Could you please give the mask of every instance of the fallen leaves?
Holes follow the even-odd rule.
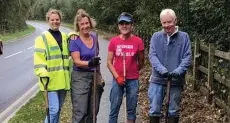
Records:
[[[181,109],[180,122],[181,123],[224,123],[226,119],[226,117],[223,110],[218,108],[211,105],[206,102],[206,98],[198,92],[192,91],[192,87],[188,82],[185,87],[185,89],[182,95]],[[148,82],[151,70],[151,66],[147,63],[146,63],[145,67],[144,67],[140,73],[141,73],[140,82],[140,87],[139,102],[141,110],[140,116],[141,118],[141,123],[149,123],[148,118],[149,105],[147,92],[149,84],[149,82]]]

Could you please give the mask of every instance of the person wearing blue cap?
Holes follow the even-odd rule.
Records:
[[[136,117],[136,110],[138,98],[139,82],[138,83],[139,74],[139,70],[143,67],[144,61],[144,44],[141,38],[138,37],[132,34],[134,20],[131,14],[126,12],[124,12],[119,16],[118,21],[118,26],[120,33],[120,35],[118,35],[112,38],[108,47],[108,51],[107,64],[108,68],[113,76],[111,92],[110,93],[110,100],[111,104],[110,108],[109,123],[117,123],[118,116],[124,93],[125,91],[126,95],[126,99],[127,115],[126,119],[128,123],[135,123]]]

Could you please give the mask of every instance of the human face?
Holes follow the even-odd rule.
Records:
[[[160,19],[161,19],[161,23],[164,30],[168,35],[170,35],[175,32],[176,28],[175,25],[176,27],[176,18],[174,18],[169,14],[164,14],[166,15],[162,15]]]
[[[118,25],[118,27],[120,31],[120,33],[126,35],[126,34],[130,34],[132,30],[132,26],[133,28],[132,24],[124,21],[122,23],[121,21]]]
[[[86,34],[90,32],[91,31],[91,27],[90,22],[88,18],[89,17],[85,17],[81,18],[78,22],[78,26],[79,26],[80,33]]]
[[[49,22],[50,29],[55,31],[59,30],[59,29],[61,22],[60,18],[58,14],[51,14],[49,17],[48,24]]]

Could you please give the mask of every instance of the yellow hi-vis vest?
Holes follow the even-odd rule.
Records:
[[[54,38],[50,32],[46,31],[41,34],[43,35],[36,38],[34,48],[34,70],[35,74],[39,77],[49,77],[48,91],[59,90],[63,89],[65,90],[69,90],[70,88],[70,81],[69,62],[70,62],[69,58],[68,39],[67,34],[61,32],[62,38],[62,52],[57,42]],[[44,92],[44,88],[39,78],[39,82],[40,90]]]

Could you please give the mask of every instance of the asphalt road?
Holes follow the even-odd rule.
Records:
[[[43,23],[37,22],[27,22],[32,25],[37,29],[34,33],[21,39],[17,40],[13,40],[6,44],[4,44],[4,55],[0,56],[0,83],[1,87],[0,92],[0,113],[6,109],[37,83],[37,79],[33,71],[33,47],[35,38],[40,35],[44,31],[48,29],[48,25]],[[99,37],[100,51],[100,55],[102,59],[101,67],[102,75],[106,83],[104,92],[102,97],[100,110],[98,116],[98,123],[108,123],[109,111],[110,104],[109,99],[109,95],[111,87],[111,83],[112,77],[106,66],[107,48],[109,42],[106,40]],[[119,116],[119,122],[124,122],[124,114],[122,109]],[[72,29],[61,27],[60,30],[64,32],[69,33]]]

